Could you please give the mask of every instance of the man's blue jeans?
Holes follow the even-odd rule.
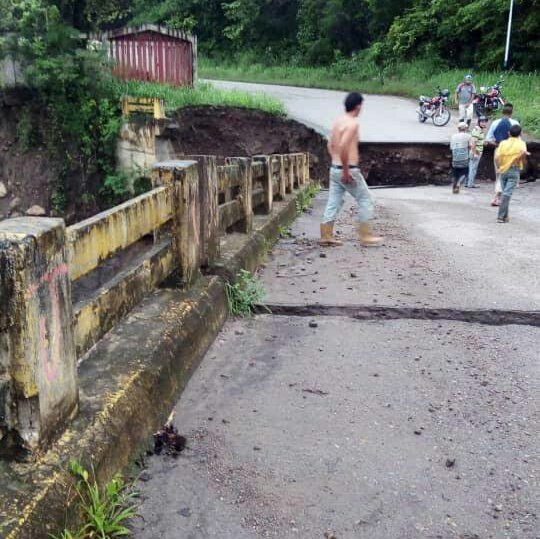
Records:
[[[471,156],[469,160],[469,173],[468,178],[467,187],[471,187],[474,186],[478,168],[481,157],[481,155],[477,156]]]
[[[327,223],[335,221],[343,205],[343,198],[346,191],[357,201],[357,222],[362,223],[369,221],[373,215],[374,205],[372,197],[366,182],[359,169],[349,169],[353,179],[352,183],[343,183],[342,178],[342,170],[331,166],[330,174],[329,196],[322,223]]]
[[[514,190],[520,179],[520,169],[516,166],[512,166],[510,169],[501,174],[502,197],[501,204],[499,207],[498,218],[501,219],[507,219],[508,217],[509,206],[510,200]]]

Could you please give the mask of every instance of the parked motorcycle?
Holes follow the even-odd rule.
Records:
[[[416,110],[418,115],[418,119],[422,124],[429,118],[431,118],[434,125],[444,127],[450,120],[451,114],[448,107],[448,101],[450,93],[448,89],[441,90],[439,86],[438,91],[438,95],[430,98],[430,97],[422,95],[419,98],[419,106]]]
[[[475,112],[478,117],[497,111],[503,107],[506,102],[502,94],[502,85],[505,81],[501,79],[495,85],[488,87],[480,87],[480,93],[476,95],[473,101]]]

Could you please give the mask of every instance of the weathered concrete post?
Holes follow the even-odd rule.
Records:
[[[285,170],[286,178],[286,192],[291,194],[294,190],[294,157],[290,155],[286,155],[284,158],[286,165],[286,172]]]
[[[252,160],[249,158],[233,157],[235,158],[227,158],[226,162],[231,165],[238,166],[240,178],[242,179],[240,187],[240,198],[243,209],[244,218],[240,224],[240,230],[245,233],[250,233],[253,228],[253,183]]]
[[[219,256],[219,226],[218,187],[217,164],[215,156],[196,155],[182,156],[183,159],[196,161],[199,180],[199,202],[201,211],[200,228],[201,266],[208,266],[216,260]]]
[[[310,168],[309,153],[304,153],[303,156],[302,182],[304,186],[308,185],[310,182]]]
[[[58,433],[77,410],[78,404],[77,366],[72,324],[73,318],[70,282],[65,249],[65,226],[63,220],[48,218],[16,218],[0,222],[0,453],[4,456],[13,456],[22,449],[31,451],[43,446]]]
[[[252,159],[257,162],[262,162],[264,171],[263,174],[263,179],[262,181],[264,193],[264,209],[265,213],[271,213],[273,208],[273,185],[272,160],[272,156],[256,156]]]
[[[283,155],[275,156],[278,163],[279,170],[278,174],[279,190],[279,195],[282,201],[285,199],[287,190],[287,181],[288,179],[285,172],[285,157]]]
[[[301,179],[300,174],[301,166],[301,154],[295,154],[293,158],[294,159],[293,170],[293,187],[296,188],[300,188],[301,186]]]
[[[173,160],[156,163],[153,167],[153,185],[171,185],[174,190],[173,216],[174,238],[181,279],[184,285],[189,285],[199,277],[201,262],[200,233],[201,228],[200,217],[199,182],[197,163],[192,160]]]

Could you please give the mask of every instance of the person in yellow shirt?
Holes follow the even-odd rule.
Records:
[[[529,155],[526,144],[521,138],[521,125],[513,125],[509,131],[510,138],[499,143],[495,153],[495,161],[497,169],[497,173],[501,175],[502,193],[502,197],[499,209],[497,222],[502,223],[508,222],[509,204],[514,189],[519,181],[521,169],[523,171],[526,156]]]

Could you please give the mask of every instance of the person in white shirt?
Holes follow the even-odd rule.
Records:
[[[468,74],[464,77],[464,81],[457,86],[455,95],[455,99],[459,106],[459,122],[465,122],[469,127],[473,117],[474,108],[473,101],[476,94],[476,89],[473,83],[473,79],[472,75]]]

